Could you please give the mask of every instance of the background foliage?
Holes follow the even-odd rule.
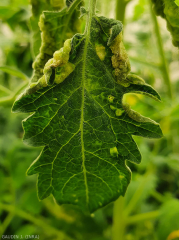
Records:
[[[98,7],[99,15],[125,20],[124,35],[124,41],[132,66],[132,71],[141,76],[159,92],[163,103],[159,103],[140,95],[128,94],[125,99],[134,109],[142,114],[151,118],[160,123],[165,137],[159,140],[143,139],[139,137],[135,137],[142,155],[142,162],[139,166],[127,162],[133,172],[132,181],[127,191],[125,198],[120,198],[116,203],[112,203],[90,216],[85,215],[73,207],[56,205],[51,197],[39,202],[36,193],[36,176],[26,177],[26,170],[42,149],[28,147],[22,143],[23,130],[21,126],[21,120],[25,118],[27,114],[11,114],[11,107],[16,95],[28,84],[28,80],[32,73],[32,65],[34,53],[31,42],[35,39],[31,32],[32,27],[31,8],[27,0],[3,0],[0,4],[0,106],[0,217],[0,234],[20,234],[24,235],[39,234],[41,239],[107,240],[111,239],[116,240],[122,239],[127,240],[160,240],[179,239],[179,182],[179,99],[178,94],[179,90],[178,49],[173,47],[170,34],[166,29],[166,21],[158,17],[157,21],[151,7],[151,2],[147,0],[133,0],[120,6],[121,13],[115,5],[124,1],[114,1],[104,0],[102,5],[98,0]],[[83,31],[85,22],[81,19],[80,26],[79,31]],[[56,1],[51,1],[51,7],[57,8],[62,6],[54,5]],[[33,24],[38,19],[33,18]]]

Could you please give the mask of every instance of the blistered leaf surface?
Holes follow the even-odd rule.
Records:
[[[32,164],[28,170],[29,175],[38,173],[38,195],[41,200],[52,194],[59,204],[72,204],[77,205],[85,211],[92,212],[108,203],[117,199],[120,195],[124,195],[131,178],[131,174],[129,169],[124,161],[128,160],[134,163],[140,163],[141,156],[137,146],[132,137],[134,135],[152,138],[158,138],[163,135],[158,124],[151,120],[131,110],[129,106],[123,104],[122,100],[124,94],[132,92],[143,93],[156,99],[160,99],[158,93],[137,76],[128,74],[128,69],[123,67],[129,59],[120,59],[125,55],[118,45],[119,57],[112,52],[113,44],[116,38],[122,32],[122,23],[102,17],[93,17],[90,29],[90,34],[76,34],[71,41],[71,49],[68,62],[74,66],[73,71],[59,84],[55,81],[63,70],[63,66],[59,65],[53,68],[53,58],[50,63],[52,65],[46,65],[45,69],[49,66],[51,75],[47,74],[49,81],[37,88],[37,84],[30,86],[16,101],[13,107],[13,112],[28,112],[32,114],[22,122],[25,131],[24,140],[25,142],[34,146],[44,146],[40,155]],[[120,80],[115,73],[115,64],[113,67],[112,57],[117,59],[117,69],[126,72],[126,85],[123,78],[121,84]],[[44,80],[46,75],[46,70],[44,72]]]
[[[40,33],[34,29],[34,47],[36,51],[35,57],[37,55],[37,56],[33,64],[33,68],[34,70],[31,82],[37,82],[39,78],[43,76],[43,69],[46,62],[52,57],[54,52],[63,46],[63,44],[66,38],[72,37],[75,33],[79,31],[80,21],[78,18],[79,16],[79,12],[78,8],[82,4],[82,0],[76,0],[72,1],[71,5],[62,9],[61,11],[43,11],[40,17],[38,24],[41,31],[41,46],[39,40]],[[62,4],[58,1],[51,1],[51,7],[60,4],[57,9],[61,8]],[[33,24],[36,29],[37,25],[36,23],[37,19],[35,19]],[[37,34],[37,42],[36,39],[35,34]],[[38,4],[35,0],[36,6]],[[33,15],[31,21],[32,21],[34,17]],[[39,52],[38,56],[37,54],[38,50]],[[37,10],[35,7],[33,9]],[[49,10],[52,8],[48,8]]]

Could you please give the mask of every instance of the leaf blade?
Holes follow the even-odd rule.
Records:
[[[120,195],[124,195],[131,178],[131,173],[126,164],[126,160],[136,163],[140,163],[141,156],[137,146],[132,138],[132,135],[140,135],[146,137],[157,137],[161,134],[160,126],[149,120],[134,116],[124,106],[122,102],[123,95],[127,92],[130,85],[125,87],[117,82],[113,73],[114,69],[111,62],[111,59],[113,55],[108,43],[110,36],[106,37],[107,28],[101,27],[100,20],[96,21],[96,16],[92,21],[90,34],[82,35],[78,34],[73,37],[71,44],[71,49],[69,57],[69,62],[75,66],[74,70],[68,75],[64,81],[59,84],[55,83],[36,89],[36,86],[40,84],[42,80],[28,89],[19,98],[14,104],[13,109],[15,111],[35,112],[23,122],[25,131],[24,140],[29,144],[36,146],[44,146],[41,154],[28,170],[27,175],[39,173],[38,182],[38,194],[40,199],[43,199],[52,193],[56,200],[59,204],[73,204],[78,206],[85,211],[92,212],[108,203],[117,199]],[[54,59],[50,60],[51,65],[47,65],[50,72],[55,63],[55,52]],[[131,90],[139,91],[139,86],[135,84],[131,84]],[[56,66],[56,75],[60,74],[61,66]],[[113,25],[108,24],[108,31]],[[150,90],[155,96],[155,90]],[[120,34],[120,23],[118,31]]]

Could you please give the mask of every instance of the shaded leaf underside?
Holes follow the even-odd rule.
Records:
[[[114,22],[111,24],[109,20],[105,22],[105,18],[96,17],[92,19],[91,30],[91,34],[75,35],[72,40],[72,49],[69,61],[75,65],[75,70],[66,78],[64,82],[45,87],[30,95],[22,94],[13,106],[13,111],[29,112],[33,114],[23,121],[23,125],[25,132],[24,141],[34,146],[45,146],[40,155],[33,163],[28,170],[28,175],[38,173],[38,195],[41,200],[52,194],[59,204],[65,204],[63,203],[78,205],[82,210],[92,212],[125,194],[131,175],[129,168],[125,165],[125,159],[135,163],[140,163],[141,157],[139,150],[132,137],[132,135],[154,138],[162,137],[162,135],[159,125],[154,122],[147,119],[143,122],[131,117],[124,109],[122,103],[123,94],[131,92],[142,92],[159,99],[158,95],[153,88],[145,84],[131,84],[128,88],[116,83],[111,62],[112,53],[108,45],[108,39],[113,37],[106,34],[106,28],[110,29],[114,26]],[[105,57],[103,62],[96,53],[96,44],[100,44],[105,47]],[[123,110],[121,114],[116,114],[115,109]],[[120,33],[122,28],[119,27],[118,34]],[[116,28],[114,32],[116,35]]]

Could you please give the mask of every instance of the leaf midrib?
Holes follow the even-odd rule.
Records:
[[[83,58],[84,60],[82,70],[82,95],[81,112],[80,126],[81,136],[81,142],[82,158],[82,163],[84,178],[85,185],[86,191],[86,204],[88,204],[89,200],[88,186],[87,181],[86,171],[85,160],[85,155],[84,150],[85,152],[84,143],[84,138],[83,140],[84,134],[83,128],[84,120],[84,99],[85,83],[85,72],[86,64],[87,48],[88,42],[86,38],[84,51]]]
[[[87,26],[86,31],[87,29],[85,36],[86,34],[86,38],[83,55],[84,62],[83,60],[82,71],[82,84],[81,82],[82,90],[82,94],[81,111],[80,127],[81,135],[81,141],[82,159],[82,165],[84,177],[85,186],[86,190],[86,206],[88,210],[89,198],[89,191],[87,181],[87,172],[85,164],[85,156],[84,139],[84,125],[83,127],[84,121],[84,114],[85,96],[84,98],[85,92],[85,79],[86,65],[87,53],[88,45],[90,41],[90,37],[92,18],[92,14],[89,13],[88,19],[86,25]]]

